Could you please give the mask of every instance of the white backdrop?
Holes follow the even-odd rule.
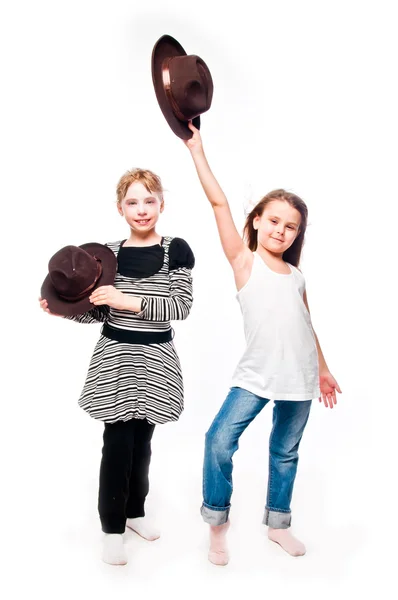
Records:
[[[4,546],[13,593],[18,598],[30,589],[46,597],[107,597],[114,591],[158,597],[162,592],[179,597],[275,593],[282,597],[317,597],[382,588],[389,583],[396,498],[392,492],[396,470],[394,438],[397,415],[396,368],[396,262],[393,248],[398,228],[396,176],[397,103],[396,80],[397,45],[392,2],[342,1],[189,2],[181,0],[135,2],[126,0],[14,1],[1,5],[2,94],[1,98],[3,283],[2,288],[3,389],[2,458],[2,516],[7,536]],[[303,441],[293,504],[293,531],[308,545],[307,557],[294,560],[267,541],[261,521],[266,491],[268,438],[272,407],[265,409],[243,436],[235,461],[230,566],[218,570],[206,561],[207,531],[199,515],[204,434],[228,391],[231,374],[243,348],[243,331],[230,268],[222,253],[211,210],[201,190],[187,149],[168,127],[157,104],[151,81],[150,61],[153,44],[165,32],[177,38],[188,53],[201,55],[212,72],[215,88],[212,109],[202,117],[202,135],[210,163],[228,197],[239,229],[244,225],[244,198],[258,199],[273,188],[284,187],[304,197],[310,213],[303,263],[313,322],[331,370],[344,392],[333,412],[315,403]],[[123,570],[100,563],[100,532],[96,509],[102,426],[78,408],[77,401],[100,326],[81,326],[42,314],[37,300],[50,256],[63,245],[111,241],[129,236],[114,204],[116,182],[126,169],[137,166],[151,169],[160,175],[167,190],[165,210],[157,231],[186,239],[196,255],[194,308],[187,321],[175,324],[177,347],[185,375],[186,409],[179,422],[155,429],[148,512],[159,521],[163,537],[152,545],[127,535],[130,563]]]

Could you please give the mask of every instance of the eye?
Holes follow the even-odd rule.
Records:
[[[131,201],[127,203],[130,205],[134,205],[138,204],[134,201]]]
[[[287,226],[288,229],[295,230],[295,227],[293,226],[289,226],[291,225]]]
[[[147,202],[148,204],[152,204],[155,202],[152,200],[148,200]]]
[[[275,224],[277,224],[277,221],[275,219],[271,219],[271,222]]]

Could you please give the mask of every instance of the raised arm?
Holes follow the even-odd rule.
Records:
[[[190,151],[193,159],[200,182],[207,197],[213,209],[222,246],[225,254],[233,269],[240,268],[246,263],[251,263],[252,258],[252,254],[244,243],[235,226],[227,199],[211,170],[205,155],[199,130],[198,131],[191,123],[189,126],[193,133],[192,138],[184,142]]]

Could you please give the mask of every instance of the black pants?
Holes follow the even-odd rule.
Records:
[[[100,470],[99,497],[98,507],[102,528],[105,533],[123,533],[125,529],[126,518],[140,517],[145,515],[144,507],[145,499],[149,490],[149,482],[148,475],[151,456],[151,440],[155,426],[151,424],[146,420],[132,419],[126,422],[120,421],[112,424],[106,423],[103,438],[104,442]]]

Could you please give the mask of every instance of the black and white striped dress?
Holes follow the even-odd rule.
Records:
[[[110,339],[101,334],[93,353],[84,387],[78,404],[94,418],[110,423],[133,419],[147,419],[150,423],[157,424],[178,420],[183,408],[183,382],[180,363],[173,341],[147,344],[126,343]],[[114,252],[118,259],[118,266],[114,286],[123,293],[143,298],[142,312],[138,313],[119,310],[105,306],[96,307],[84,314],[68,318],[81,323],[103,322],[116,329],[145,332],[158,332],[170,330],[170,320],[185,319],[189,313],[193,302],[191,269],[194,265],[194,257],[187,243],[179,238],[163,237],[160,245],[149,247],[122,247],[122,241],[107,244]],[[152,273],[154,261],[150,261],[149,274],[144,262],[150,257],[151,249],[162,252],[156,272]],[[123,265],[128,265],[129,255],[133,253],[133,258],[139,267],[137,273],[122,265],[119,254],[124,256]],[[147,273],[143,277],[140,272]]]

